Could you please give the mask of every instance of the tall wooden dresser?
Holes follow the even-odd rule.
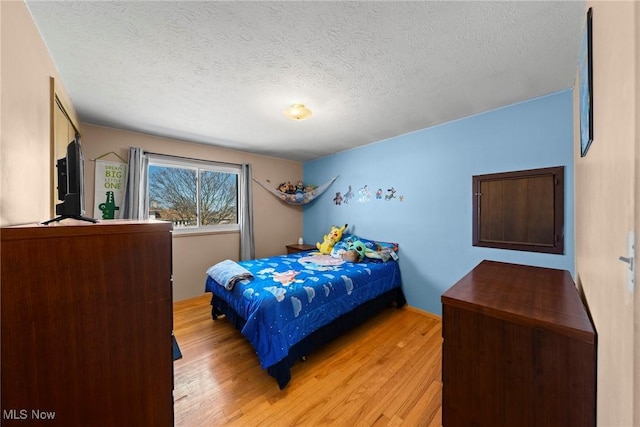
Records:
[[[442,295],[443,313],[443,426],[531,427],[596,426],[596,332],[568,271],[488,261],[484,261]]]
[[[96,224],[72,221],[72,225],[54,224],[1,228],[1,401],[2,425],[33,425],[42,420],[48,425],[82,426],[171,426],[173,422],[172,287],[172,256],[171,223],[157,221],[106,221]]]

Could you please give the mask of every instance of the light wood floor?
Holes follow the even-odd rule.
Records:
[[[249,343],[224,317],[214,321],[210,317],[209,295],[174,303],[174,332],[184,357],[174,363],[174,399],[175,425],[188,427],[225,425],[238,426],[313,426],[324,425],[347,426],[441,426],[441,320],[409,309],[388,308],[356,329],[308,355],[306,361],[297,363],[292,369],[292,380],[283,391],[279,389],[275,380],[260,368],[258,359]]]

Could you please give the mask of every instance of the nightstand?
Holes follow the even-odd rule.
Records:
[[[316,249],[316,246],[311,245],[307,244],[289,244],[291,245],[286,245],[287,253],[287,254],[291,254],[300,252],[305,251]]]

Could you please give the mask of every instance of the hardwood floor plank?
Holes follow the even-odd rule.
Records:
[[[254,350],[242,335],[224,318],[213,321],[210,314],[210,295],[174,303],[174,332],[184,358],[174,362],[174,409],[176,426],[319,426],[323,425],[366,426],[441,426],[441,346],[441,319],[415,310],[388,308],[351,331],[310,354],[305,362],[297,362],[292,369],[292,380],[283,391],[279,389],[275,380],[261,368]]]
[[[409,426],[428,426],[436,415],[437,411],[440,406],[442,385],[440,382],[432,381],[424,392],[420,395],[415,404],[408,406],[405,413],[401,417],[403,420],[402,425]]]
[[[383,413],[389,417],[399,410],[399,406],[405,400],[409,399],[415,391],[407,386],[408,381],[417,376],[416,371],[417,367],[425,365],[425,361],[430,354],[437,355],[441,354],[440,324],[436,324],[427,334],[413,334],[413,339],[405,338],[407,353],[397,352],[394,362],[385,367],[384,371],[389,373],[384,384],[380,388],[380,392],[371,403],[373,406],[366,404],[359,410],[355,412],[349,423],[358,423],[358,425],[369,425],[378,414]],[[438,376],[436,380],[440,381],[440,368],[439,363],[431,367],[430,377]]]
[[[442,425],[442,407],[440,402],[440,406],[438,406],[437,410],[428,427],[441,427]],[[440,394],[442,394],[442,388],[441,386],[441,390]],[[441,398],[439,401],[442,402]]]
[[[390,347],[385,359],[380,359],[381,363],[367,365],[362,368],[368,374],[363,374],[364,388],[370,393],[362,395],[359,399],[351,399],[332,411],[332,415],[337,422],[348,425],[360,418],[366,418],[371,404],[375,405],[378,404],[378,408],[373,409],[373,414],[377,414],[382,410],[380,402],[386,403],[390,400],[384,398],[398,397],[397,390],[398,387],[390,387],[390,384],[395,384],[395,382],[391,382],[392,378],[397,375],[397,371],[401,369],[408,361],[416,359],[416,353],[409,350],[417,349],[420,347],[411,345],[400,348],[397,346]],[[384,413],[388,416],[392,414]]]
[[[407,397],[404,393],[396,395],[395,399],[386,409],[388,416],[392,413],[399,415],[404,420],[406,413],[416,405],[418,400],[425,394],[427,389],[431,387],[434,382],[433,373],[436,368],[434,364],[435,359],[440,360],[441,356],[437,351],[430,351],[425,348],[427,359],[421,359],[421,363],[405,370],[406,373],[403,384],[403,389],[413,390]]]

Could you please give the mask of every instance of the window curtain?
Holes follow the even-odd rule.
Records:
[[[241,165],[241,170],[239,182],[240,192],[239,196],[240,208],[239,217],[240,239],[240,260],[246,260],[255,259],[255,250],[253,224],[252,191],[252,170],[250,164],[245,163]]]
[[[132,219],[148,219],[149,215],[148,188],[148,169],[149,159],[147,154],[142,148],[130,147],[129,154],[127,179],[124,196],[124,200],[122,214],[121,218]]]

